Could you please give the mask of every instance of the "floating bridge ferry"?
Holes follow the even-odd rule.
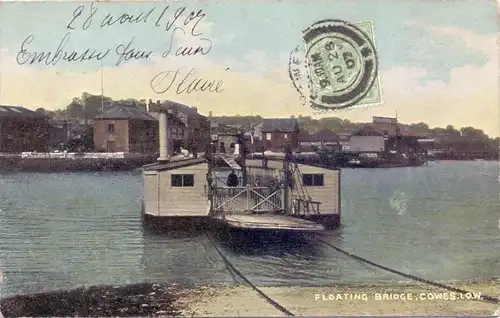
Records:
[[[315,232],[338,227],[340,223],[340,170],[335,168],[327,168],[312,164],[298,163],[291,152],[280,156],[244,156],[239,153],[239,145],[236,145],[234,154],[220,154],[209,150],[204,156],[197,158],[182,155],[168,158],[166,143],[166,115],[160,114],[160,156],[158,162],[143,167],[144,189],[142,204],[142,213],[143,221],[147,227],[162,228],[190,227],[194,228],[214,225],[231,229],[275,231]],[[227,177],[230,172],[238,176],[238,185],[227,186]]]

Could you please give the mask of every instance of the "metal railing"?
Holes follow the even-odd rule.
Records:
[[[217,187],[213,188],[213,214],[232,214],[278,212],[284,212],[283,189],[273,189],[266,187],[246,187]]]
[[[293,196],[292,199],[292,214],[299,215],[303,215],[320,214],[320,206],[321,202],[315,201],[314,201],[297,196]]]

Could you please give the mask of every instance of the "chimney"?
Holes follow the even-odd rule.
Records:
[[[153,106],[153,104],[152,99],[149,99],[149,101],[147,105],[147,110],[148,112],[152,112],[154,111]]]
[[[168,148],[168,122],[167,113],[166,109],[161,109],[160,107],[159,113],[160,111],[159,118],[159,150],[160,154],[158,159],[157,160],[161,162],[164,162],[169,160]]]
[[[209,111],[209,116],[207,117],[211,118],[212,116],[212,111]]]
[[[162,107],[161,102],[162,101],[158,100],[156,102],[156,107],[155,105],[156,112],[161,112]]]

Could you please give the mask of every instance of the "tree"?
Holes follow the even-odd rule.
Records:
[[[90,125],[86,127],[86,129],[82,134],[81,142],[85,150],[90,150],[94,148],[93,131],[93,127]]]
[[[44,108],[40,107],[36,109],[35,112],[45,115],[46,114],[46,110]]]
[[[83,103],[84,109],[84,117],[90,119],[94,118],[94,117],[102,112],[102,108],[104,108],[104,111],[113,105],[113,100],[107,96],[101,97],[101,95],[94,95],[84,92],[82,95],[81,99]]]
[[[420,122],[421,123],[414,124],[410,124],[409,126],[409,130],[414,133],[419,134],[425,134],[429,133],[429,127],[426,123]]]
[[[460,129],[461,135],[465,138],[470,140],[483,141],[488,140],[488,137],[482,130],[473,128],[473,127],[468,126],[470,127],[464,127]]]
[[[67,115],[73,118],[83,118],[84,116],[84,108],[82,99],[78,98],[74,98],[71,102],[66,108]]]

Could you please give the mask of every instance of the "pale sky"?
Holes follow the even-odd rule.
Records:
[[[456,127],[471,126],[482,129],[491,136],[499,136],[499,72],[497,44],[498,31],[495,1],[368,0],[260,1],[220,1],[207,2],[102,2],[93,4],[94,14],[86,30],[81,28],[91,11],[91,2],[29,2],[0,3],[0,104],[51,109],[63,108],[75,97],[84,92],[101,94],[101,61],[68,62],[61,59],[56,65],[40,63],[28,64],[20,52],[24,40],[26,52],[55,52],[68,32],[63,51],[82,53],[88,49],[100,52],[111,51],[102,59],[104,94],[116,100],[124,98],[172,100],[197,107],[205,115],[211,110],[214,115],[258,114],[264,117],[313,116],[310,107],[303,106],[288,76],[288,53],[301,43],[301,30],[322,19],[342,19],[350,22],[369,21],[374,22],[375,44],[379,59],[383,105],[375,107],[360,107],[322,115],[336,116],[354,121],[370,121],[372,116],[394,116],[397,112],[399,120],[404,123],[427,122],[431,127],[451,124]],[[183,74],[187,73],[194,68],[198,77],[211,81],[223,81],[220,93],[209,92],[175,93],[175,87],[159,95],[151,87],[150,82],[159,72],[179,70]],[[100,27],[108,14],[116,18],[125,13],[135,15],[150,12],[146,22]],[[205,55],[175,57],[173,53],[179,46],[202,46],[206,49],[209,38],[213,48]],[[152,51],[150,58],[118,62],[120,54],[133,38],[131,47],[139,51]],[[187,6],[169,31],[164,28],[181,6]],[[67,27],[79,5],[84,5],[81,13],[72,24],[74,30]],[[204,18],[196,18],[184,25],[187,15],[199,12]],[[174,37],[172,52],[164,58],[161,54],[169,48]]]

